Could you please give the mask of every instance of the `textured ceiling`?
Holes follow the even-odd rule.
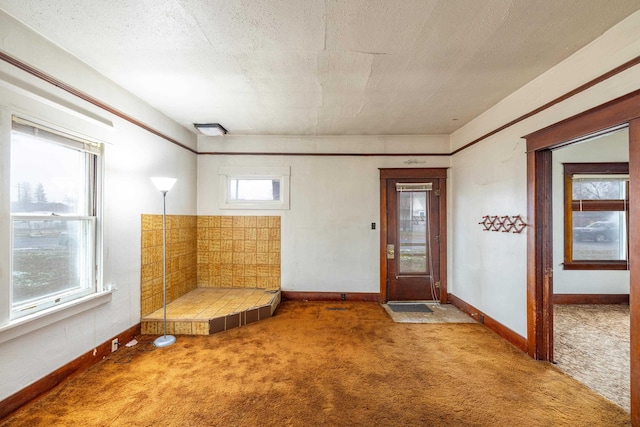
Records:
[[[430,134],[451,133],[521,86],[581,48],[640,7],[638,0],[235,0],[81,0],[48,1],[0,0],[0,8],[191,130],[194,122],[221,122],[232,134],[285,135]]]

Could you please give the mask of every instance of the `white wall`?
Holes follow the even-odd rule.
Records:
[[[564,260],[564,198],[563,163],[588,162],[628,162],[629,156],[628,129],[624,129],[610,135],[566,147],[553,151],[552,155],[553,191],[553,231],[554,293],[559,294],[629,294],[630,276],[628,271],[598,270],[594,271],[580,270],[564,270],[562,264]]]
[[[253,214],[257,212],[221,211],[216,201],[218,167],[229,165],[285,165],[291,167],[291,210],[282,211],[282,287],[286,290],[362,292],[378,292],[379,230],[370,231],[370,222],[379,223],[379,167],[449,167],[448,157],[212,156],[196,156],[31,77],[3,62],[0,66],[0,166],[0,241],[9,241],[8,133],[11,111],[19,111],[93,134],[111,144],[106,149],[104,281],[119,286],[110,303],[0,344],[0,401],[139,321],[140,309],[140,213],[161,213],[161,200],[147,179],[153,174],[174,175],[180,180],[167,198],[169,214]],[[484,214],[526,214],[526,169],[524,135],[639,88],[640,67],[635,67],[456,154],[451,160],[449,188],[449,291],[526,337],[526,236],[482,231],[478,223]],[[636,13],[576,54],[494,106],[451,136],[451,149],[456,149],[640,54],[640,13]],[[196,143],[192,134],[0,12],[0,45],[1,49],[161,131],[192,148]],[[443,137],[331,137],[327,138],[227,137],[221,142],[203,138],[199,143],[199,151],[242,151],[242,147],[261,151],[328,152],[362,152],[365,146],[381,152],[442,152]],[[0,299],[6,301],[9,252],[0,244]]]
[[[401,156],[331,156],[201,155],[198,159],[198,215],[249,215],[260,214],[281,216],[281,252],[282,289],[288,291],[341,292],[356,292],[379,293],[379,277],[380,177],[378,168],[399,167],[449,167],[449,157]],[[447,136],[397,137],[227,137],[223,139],[200,138],[199,152],[243,151],[272,152],[292,151],[308,153],[337,152],[360,152],[364,150],[378,152],[446,152],[449,140]],[[287,166],[291,168],[290,185],[290,209],[279,211],[220,210],[219,197],[220,191],[218,171],[221,166]],[[377,223],[376,230],[371,230],[371,222]]]
[[[9,161],[11,114],[17,112],[105,141],[104,222],[104,283],[116,285],[118,289],[107,303],[6,341],[0,331],[0,401],[109,339],[140,321],[140,243],[141,213],[162,213],[162,197],[148,180],[153,174],[178,177],[177,184],[167,197],[168,214],[196,214],[196,156],[188,151],[101,110],[29,75],[4,62],[0,62],[0,240],[9,243]],[[5,15],[0,14],[1,49],[120,110],[125,112],[191,147],[197,145],[195,136],[102,77],[86,66],[32,33]],[[0,301],[6,304],[8,297],[9,247],[0,244]],[[7,314],[5,309],[0,324],[6,324]]]
[[[504,215],[527,214],[526,171],[525,135],[640,88],[640,67],[636,66],[521,122],[508,128],[453,156],[451,173],[450,198],[452,217],[450,236],[450,266],[449,283],[451,292],[526,338],[526,236],[482,231],[478,223],[483,215],[492,214]],[[452,149],[457,149],[522,115],[527,113],[639,55],[640,51],[640,13],[635,13],[576,54],[523,87],[451,135]]]

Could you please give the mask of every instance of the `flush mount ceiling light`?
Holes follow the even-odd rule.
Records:
[[[217,123],[213,123],[197,124],[194,123],[194,127],[201,133],[205,135],[212,136],[224,136],[228,131],[221,125]]]

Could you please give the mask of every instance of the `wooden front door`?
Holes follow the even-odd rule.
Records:
[[[385,270],[386,301],[428,300],[446,300],[446,293],[441,296],[442,288],[441,267],[446,267],[443,263],[443,236],[441,230],[444,220],[442,213],[443,193],[445,179],[427,176],[414,178],[398,177],[390,177],[383,180],[385,207],[383,246]]]

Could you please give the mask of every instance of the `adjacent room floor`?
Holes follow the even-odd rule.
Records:
[[[629,412],[630,405],[630,314],[628,305],[556,305],[554,307],[554,357],[558,368],[570,375]]]

